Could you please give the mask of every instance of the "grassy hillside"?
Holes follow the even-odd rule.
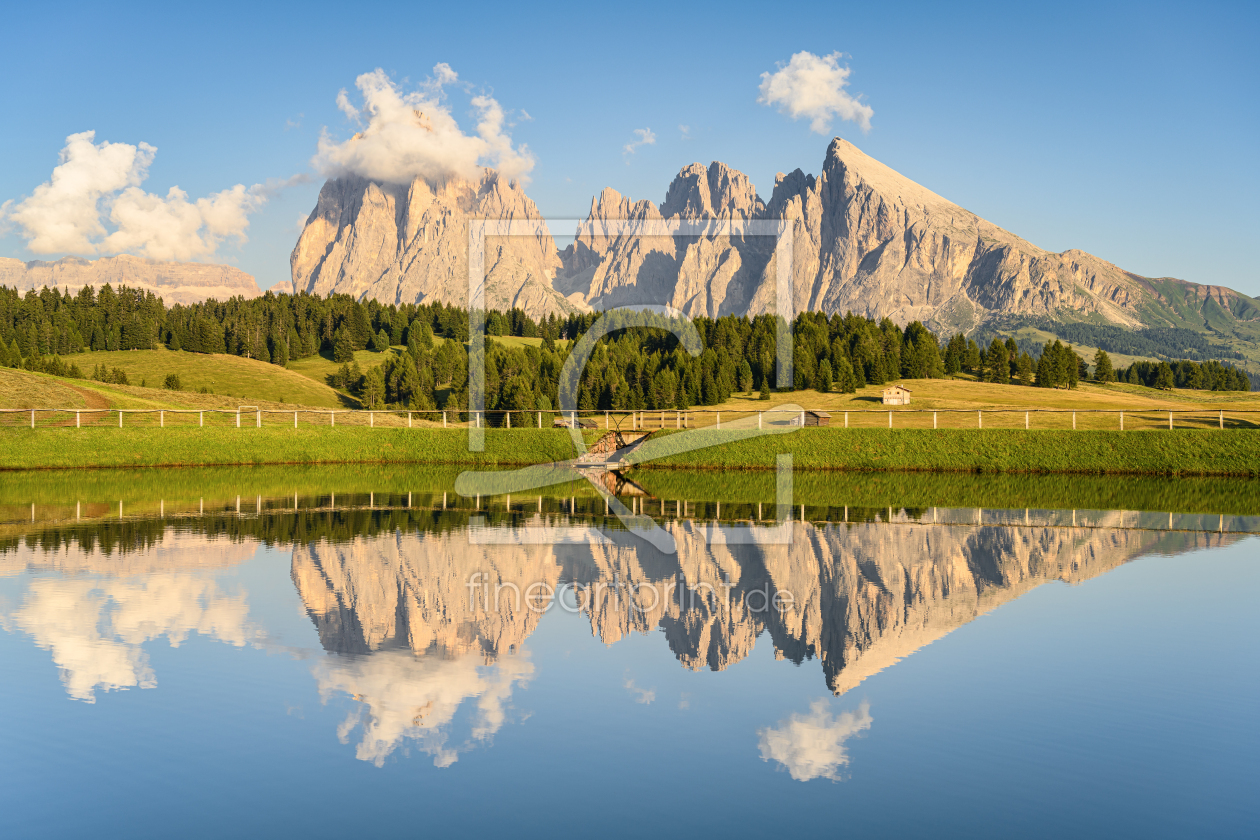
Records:
[[[48,408],[63,409],[189,410],[214,409],[234,410],[242,404],[257,405],[260,409],[289,412],[295,409],[325,412],[330,406],[297,405],[273,400],[167,390],[159,388],[111,385],[88,380],[64,379],[37,373],[0,368],[0,409]],[[153,425],[159,422],[157,416],[139,415],[126,422],[138,425]],[[51,418],[40,416],[40,424],[74,423],[72,414]],[[85,415],[81,421],[86,424],[97,422],[117,425],[117,416],[93,418]],[[303,423],[327,424],[327,414],[303,415]],[[167,424],[196,424],[196,416],[168,417]],[[3,414],[0,426],[23,425],[27,420]],[[383,425],[405,425],[405,420],[385,419]],[[207,424],[229,422],[221,417],[206,417]],[[284,421],[268,420],[273,424]]]
[[[158,349],[148,350],[82,353],[67,356],[65,362],[77,364],[85,376],[89,376],[96,365],[103,364],[111,370],[116,367],[125,371],[132,386],[146,385],[152,389],[160,389],[164,379],[170,373],[179,374],[184,392],[195,392],[205,387],[215,395],[234,398],[252,403],[261,400],[279,404],[293,404],[334,408],[347,407],[347,400],[321,381],[264,362],[231,355],[215,354],[211,355]]]
[[[1184,414],[1177,425],[1216,426],[1220,411],[1227,411],[1227,425],[1260,424],[1260,414],[1250,416],[1236,412],[1247,410],[1260,411],[1260,393],[1179,390],[1163,391],[1134,385],[1082,383],[1077,389],[1065,390],[985,383],[969,379],[902,380],[898,383],[913,391],[910,406],[882,406],[882,386],[866,386],[853,394],[825,393],[809,390],[773,394],[769,402],[759,400],[756,394],[738,394],[722,405],[693,409],[690,426],[704,426],[716,422],[712,411],[722,411],[724,423],[768,411],[788,403],[832,413],[831,426],[843,426],[843,412],[849,411],[849,427],[888,427],[888,410],[894,411],[894,428],[932,428],[932,409],[940,412],[937,418],[939,428],[975,428],[978,422],[976,410],[988,412],[983,418],[984,428],[1024,428],[1024,410],[1032,410],[1029,420],[1031,429],[1071,429],[1071,414],[1036,414],[1037,410],[1077,410],[1077,429],[1118,429],[1118,411],[1126,412],[1125,429],[1167,427],[1167,411],[1197,412],[1196,418]],[[645,418],[648,429],[660,426],[660,412],[646,411]],[[666,411],[665,427],[674,427],[674,412]]]

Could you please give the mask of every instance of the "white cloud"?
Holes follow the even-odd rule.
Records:
[[[827,701],[819,700],[812,704],[809,714],[794,714],[776,727],[759,730],[759,746],[763,761],[773,759],[787,769],[793,779],[804,782],[819,777],[837,780],[839,769],[850,762],[844,746],[848,738],[871,727],[872,720],[867,703],[862,703],[856,712],[845,712],[835,717],[827,711]]]
[[[259,642],[262,633],[248,618],[249,609],[244,594],[225,592],[211,576],[177,569],[130,578],[44,577],[33,579],[20,610],[11,617],[10,623],[32,636],[38,646],[50,652],[68,696],[89,703],[95,702],[97,691],[154,688],[158,682],[143,644],[165,636],[172,647],[177,647],[193,632],[237,646]]]
[[[624,152],[628,154],[634,154],[637,148],[644,145],[654,145],[656,141],[656,136],[650,128],[634,129],[633,132],[637,139],[627,144],[623,148]]]
[[[624,688],[635,695],[635,702],[641,704],[651,704],[655,699],[655,690],[638,687],[633,679],[627,678],[624,683]]]
[[[361,75],[355,80],[362,99],[361,107],[352,103],[345,89],[338,94],[336,103],[349,120],[366,126],[347,141],[337,143],[324,130],[311,165],[326,178],[351,174],[378,181],[407,183],[419,176],[433,182],[449,176],[477,179],[482,165],[494,166],[503,176],[524,181],[536,162],[526,145],[514,146],[505,126],[505,112],[495,99],[482,93],[470,101],[477,113],[476,134],[465,134],[444,101],[444,87],[458,83],[458,75],[444,62],[434,66],[433,75],[414,92],[404,93],[381,68]]]
[[[849,67],[840,65],[841,53],[837,52],[827,56],[819,56],[803,51],[793,55],[786,66],[780,64],[777,72],[761,74],[759,103],[778,107],[779,111],[796,119],[803,117],[811,119],[811,130],[820,134],[829,133],[831,120],[837,117],[854,122],[865,131],[869,130],[873,109],[845,91],[851,71]]]
[[[686,140],[691,139],[690,134],[690,126],[680,124],[678,127],[680,131],[681,139]]]
[[[355,757],[382,767],[387,757],[401,746],[412,745],[432,756],[436,767],[448,767],[457,761],[460,753],[478,745],[488,744],[506,722],[514,685],[527,685],[535,672],[526,652],[503,658],[492,666],[484,667],[480,655],[467,655],[451,660],[434,657],[418,657],[408,651],[379,651],[365,657],[328,656],[314,668],[320,692],[325,699],[336,693],[348,694],[361,704],[339,725],[338,738],[345,744],[357,728],[361,734]],[[469,700],[472,714],[457,721],[457,712]],[[453,739],[456,729],[467,726],[468,732],[462,740]]]
[[[68,136],[50,180],[36,187],[29,197],[4,205],[5,221],[18,227],[31,252],[39,254],[68,253],[87,255],[129,252],[160,260],[188,260],[212,255],[225,238],[245,241],[249,214],[258,209],[276,188],[257,185],[248,189],[241,185],[190,202],[185,191],[173,186],[164,197],[140,189],[157,149],[143,141],[137,146],[124,143],[94,142],[95,131],[88,131]]]

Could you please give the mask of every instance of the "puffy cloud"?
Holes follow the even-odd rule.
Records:
[[[624,688],[628,691],[635,695],[635,702],[644,705],[651,704],[655,699],[655,689],[645,689],[636,685],[633,679],[627,678],[624,683]]]
[[[847,765],[850,761],[843,745],[848,738],[869,728],[872,722],[867,703],[862,703],[855,712],[845,712],[835,717],[828,712],[826,700],[819,700],[812,704],[809,714],[794,714],[776,727],[759,730],[759,746],[763,761],[773,759],[787,769],[793,779],[804,782],[819,777],[837,780],[839,768]]]
[[[644,128],[640,129],[634,129],[633,134],[638,138],[623,147],[624,152],[628,154],[633,154],[638,147],[645,145],[654,145],[656,141],[656,136],[650,128]]]
[[[185,191],[173,186],[164,197],[140,189],[157,150],[149,144],[94,143],[95,131],[70,134],[50,179],[21,201],[5,203],[4,221],[17,226],[31,251],[38,254],[71,253],[86,255],[128,252],[160,260],[189,260],[212,255],[226,238],[245,241],[249,215],[265,203],[269,188],[259,185],[246,189],[242,184],[191,202]]]
[[[63,578],[36,578],[31,583],[22,607],[7,622],[30,635],[39,646],[49,651],[69,697],[89,703],[95,702],[96,692],[156,687],[157,681],[143,644],[165,636],[172,647],[178,647],[192,632],[238,646],[260,642],[261,632],[249,619],[245,595],[225,592],[211,576],[176,570],[123,579]]]
[[[378,181],[407,184],[419,175],[432,182],[450,176],[477,179],[482,165],[492,166],[508,178],[524,181],[536,162],[526,145],[513,146],[504,111],[495,98],[482,94],[470,100],[477,113],[476,134],[465,134],[445,102],[444,88],[458,82],[458,75],[446,64],[435,65],[432,77],[412,93],[403,92],[382,69],[360,75],[355,81],[362,100],[361,107],[353,103],[345,89],[338,94],[337,107],[352,121],[366,126],[347,141],[337,143],[324,130],[311,165],[327,178],[351,174]]]
[[[803,117],[811,119],[811,130],[821,135],[829,132],[831,120],[837,117],[857,123],[865,131],[869,130],[873,109],[845,91],[851,69],[838,63],[842,53],[836,52],[826,56],[819,56],[803,50],[793,55],[786,66],[781,64],[775,73],[766,72],[761,75],[759,103],[778,107],[779,111],[796,119]]]
[[[329,656],[314,668],[320,692],[325,699],[339,693],[354,697],[359,703],[338,728],[338,738],[345,744],[356,729],[362,729],[355,757],[382,767],[386,758],[401,746],[411,745],[432,756],[436,767],[447,767],[456,762],[460,753],[480,744],[487,744],[505,723],[514,685],[528,683],[535,671],[526,651],[501,659],[492,666],[483,666],[481,656],[471,654],[455,659],[419,657],[407,651],[380,651],[364,657]],[[468,735],[456,744],[452,740],[454,721],[462,705],[473,699]]]

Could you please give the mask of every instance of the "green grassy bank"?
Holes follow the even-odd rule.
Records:
[[[567,459],[574,456],[573,446],[565,430],[485,430],[485,451],[477,453],[468,452],[468,429],[332,428],[204,428],[107,428],[10,430],[0,433],[0,470],[126,467],[292,464],[442,464],[496,466],[535,464]]]
[[[791,453],[795,470],[908,471],[1229,476],[1260,477],[1260,434],[1244,431],[1117,432],[1099,431],[804,429],[785,434],[758,436],[723,430],[659,433],[634,453],[633,460],[644,468],[773,470],[778,453]],[[485,452],[467,452],[467,429],[337,428],[208,428],[110,428],[7,430],[0,434],[0,469],[289,464],[434,464],[508,466],[543,463],[571,458],[574,451],[566,431],[553,429],[485,430]],[[675,452],[683,441],[697,449]]]
[[[1260,434],[1244,431],[1183,431],[1161,432],[978,430],[938,430],[834,429],[808,428],[781,435],[750,436],[746,433],[712,430],[692,431],[690,445],[700,444],[704,447],[675,453],[674,432],[660,433],[633,453],[632,459],[654,469],[774,469],[777,453],[792,454],[794,470],[911,471],[966,471],[970,472],[1214,476],[1260,477]]]

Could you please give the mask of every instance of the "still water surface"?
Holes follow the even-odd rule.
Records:
[[[606,514],[602,496],[578,485],[530,496],[463,498],[454,492],[454,474],[364,469],[15,476],[0,491],[0,803],[5,836],[543,836],[773,836],[787,832],[848,836],[1254,836],[1260,775],[1260,580],[1254,488],[1187,483],[1032,480],[1010,486],[979,478],[897,478],[889,486],[799,479],[791,508],[777,507],[774,484],[744,476],[674,474],[614,488],[624,504],[672,537],[674,552],[662,551]],[[1103,506],[1119,492],[1134,510]]]

